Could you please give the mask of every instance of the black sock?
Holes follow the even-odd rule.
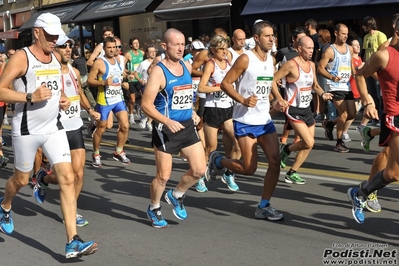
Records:
[[[326,124],[326,127],[330,128],[334,128],[335,125],[334,125],[332,121],[328,121]]]
[[[383,172],[385,170],[383,170],[381,171],[380,171],[374,175],[371,181],[363,181],[361,184],[361,186],[358,192],[358,196],[363,196],[363,198],[367,198],[368,195],[377,190],[379,190],[383,188],[391,182],[386,181],[383,176]]]
[[[336,141],[337,144],[336,145],[342,144],[343,143],[342,138],[341,139],[337,139],[337,143]]]
[[[287,144],[287,146],[286,144],[283,148],[283,151],[287,153],[288,154],[290,154],[289,146],[291,146]]]
[[[287,175],[291,175],[297,172],[297,171],[290,169],[287,173]]]
[[[371,131],[370,129],[367,133],[367,134],[369,137],[371,141],[374,137],[375,136],[371,136]]]
[[[226,176],[233,175],[235,174],[231,171],[227,169],[226,168],[225,174]]]

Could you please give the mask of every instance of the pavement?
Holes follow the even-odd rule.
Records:
[[[335,142],[326,140],[319,124],[316,129],[316,144],[300,171],[300,175],[307,180],[306,185],[294,185],[283,182],[288,167],[282,170],[271,204],[284,215],[284,220],[275,222],[254,219],[254,211],[259,201],[268,161],[259,148],[258,169],[252,176],[236,176],[240,191],[232,193],[219,179],[208,185],[209,192],[197,193],[193,188],[188,191],[184,202],[188,213],[188,220],[182,221],[174,217],[170,206],[162,199],[162,212],[170,227],[163,229],[153,229],[146,216],[149,199],[149,186],[156,172],[154,157],[150,143],[151,133],[140,129],[136,123],[129,131],[130,143],[124,149],[133,163],[125,167],[113,159],[116,125],[105,133],[101,147],[103,168],[94,168],[90,165],[92,148],[90,138],[86,138],[86,154],[85,183],[78,201],[79,213],[89,221],[89,225],[78,229],[80,236],[85,240],[95,240],[99,246],[97,254],[79,259],[66,260],[64,256],[65,232],[59,205],[59,192],[57,186],[50,186],[44,204],[38,204],[32,196],[32,190],[28,187],[22,188],[13,202],[13,215],[15,230],[11,236],[0,234],[1,265],[56,265],[68,263],[94,266],[117,265],[177,265],[231,266],[250,265],[287,266],[307,265],[312,266],[327,265],[326,251],[338,252],[337,258],[343,258],[346,265],[361,265],[355,256],[338,255],[346,250],[345,245],[350,245],[353,251],[370,250],[382,250],[388,252],[384,258],[376,256],[377,262],[368,265],[378,265],[383,260],[393,258],[399,247],[398,222],[399,218],[397,194],[399,187],[393,184],[380,192],[379,198],[384,210],[380,213],[366,213],[366,222],[359,226],[352,217],[351,207],[346,195],[349,186],[355,186],[367,177],[373,159],[380,149],[375,140],[371,144],[371,152],[365,154],[360,146],[360,138],[358,132],[350,130],[352,141],[347,144],[351,151],[345,154],[332,152]],[[173,173],[167,185],[167,190],[175,187],[189,166],[177,156],[173,156]],[[0,197],[4,190],[5,184],[13,169],[13,154],[10,146],[5,146],[4,151],[11,159],[8,166],[0,170]],[[275,119],[278,132],[282,130],[283,120],[278,115]],[[3,134],[10,144],[9,127],[5,127]],[[289,157],[287,165],[292,165],[293,156]],[[85,118],[85,127],[89,124]]]

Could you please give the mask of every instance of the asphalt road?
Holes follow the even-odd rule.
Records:
[[[91,143],[87,143],[85,182],[78,204],[79,212],[89,221],[89,225],[78,230],[83,240],[95,240],[99,247],[97,254],[79,259],[66,260],[64,254],[66,239],[59,204],[59,192],[56,186],[50,187],[44,204],[37,204],[29,187],[22,188],[13,203],[14,233],[10,236],[0,234],[1,265],[57,265],[65,263],[77,263],[81,265],[253,265],[322,265],[328,263],[322,256],[332,251],[339,258],[349,245],[353,246],[352,250],[359,251],[363,249],[373,250],[397,251],[399,244],[398,186],[394,184],[378,194],[384,210],[378,214],[366,212],[366,222],[360,226],[354,221],[346,194],[348,187],[357,185],[359,181],[366,178],[373,159],[379,150],[375,140],[371,146],[371,152],[365,154],[360,147],[358,133],[353,130],[349,131],[353,142],[347,143],[352,152],[345,154],[332,152],[335,142],[325,141],[323,128],[316,128],[316,145],[300,172],[301,176],[307,180],[306,185],[292,185],[284,183],[284,168],[271,202],[273,206],[284,214],[284,220],[274,222],[254,219],[254,211],[259,201],[265,172],[267,168],[267,160],[261,155],[258,170],[253,176],[237,176],[240,192],[230,192],[220,180],[208,185],[209,191],[205,193],[198,193],[193,189],[187,192],[185,203],[188,214],[187,220],[181,221],[174,217],[170,205],[162,201],[163,214],[170,226],[164,229],[152,228],[146,216],[146,209],[149,203],[149,185],[155,173],[154,158],[149,145],[150,132],[141,131],[136,124],[130,131],[131,143],[124,149],[133,163],[125,167],[111,158],[115,141],[115,128],[106,133],[101,151],[103,167],[99,169],[91,167]],[[177,155],[174,159],[173,172],[168,188],[174,187],[188,166]],[[0,172],[0,196],[3,195],[6,180],[12,173],[12,162]],[[346,261],[362,258],[352,254],[345,257]],[[4,152],[12,158],[12,149],[7,145]],[[387,255],[384,260],[397,257],[392,252]],[[9,131],[5,130],[6,139],[9,143]],[[378,261],[367,265],[376,265],[381,259],[377,257]],[[276,126],[281,133],[281,124]],[[378,243],[374,247],[367,243]],[[377,259],[368,255],[367,259]]]

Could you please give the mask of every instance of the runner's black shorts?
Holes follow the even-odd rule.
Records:
[[[83,135],[82,128],[80,128],[76,130],[66,131],[68,141],[70,149],[71,150],[81,149],[85,149],[84,140]]]
[[[333,94],[333,99],[336,100],[354,100],[354,97],[352,91],[327,91],[332,94]]]
[[[315,124],[315,121],[310,106],[306,108],[302,108],[294,107],[290,106],[286,114],[286,120],[285,129],[287,130],[291,130],[293,129],[291,123],[304,123],[309,127]]]
[[[204,116],[204,121],[207,125],[212,127],[217,128],[221,127],[225,121],[232,119],[233,109],[233,107],[225,108],[209,107],[205,107]]]
[[[163,124],[153,121],[152,142],[152,146],[157,148],[162,151],[169,154],[176,154],[180,152],[184,148],[195,144],[200,141],[196,128],[192,119],[182,122],[180,122],[185,128],[175,133],[173,133]]]

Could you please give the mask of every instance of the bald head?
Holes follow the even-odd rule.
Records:
[[[298,43],[298,46],[302,46],[309,45],[309,44],[313,45],[313,41],[310,37],[306,36],[302,36],[304,37],[301,37]]]
[[[233,33],[233,38],[245,38],[245,32],[241,29],[236,29]]]
[[[245,46],[245,40],[246,36],[244,31],[240,29],[236,29],[233,33],[232,41],[233,43],[233,49],[236,50],[242,50]]]
[[[313,40],[309,37],[308,36],[304,36],[300,38],[298,42],[298,50],[301,57],[305,60],[311,60],[313,53],[314,48],[314,44]]]
[[[166,55],[167,55],[166,59],[169,60],[176,62],[180,60],[183,57],[185,45],[185,38],[183,33],[176,29],[172,28],[171,28],[164,32],[162,46],[165,50]]]
[[[171,41],[170,40],[174,38],[175,36],[182,35],[184,36],[184,34],[180,31],[174,28],[169,28],[168,31],[167,29],[163,35],[163,42],[167,43]]]

